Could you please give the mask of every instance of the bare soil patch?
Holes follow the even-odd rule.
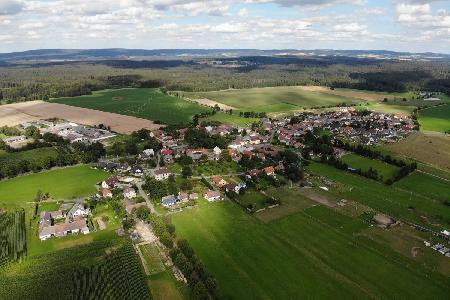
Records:
[[[219,102],[205,98],[203,99],[186,99],[188,100],[205,106],[214,107],[217,105],[222,110],[235,110],[236,108]]]
[[[21,103],[11,104],[0,106],[0,126],[6,125],[13,126],[23,123],[41,119],[58,118],[81,124],[93,126],[94,125],[103,124],[110,127],[113,131],[127,134],[140,129],[145,128],[152,130],[160,129],[161,125],[155,124],[152,121],[134,117],[77,107],[69,106],[64,104],[52,103],[41,101],[30,101]]]
[[[320,92],[338,96],[354,98],[363,100],[368,101],[381,101],[385,98],[393,98],[391,97],[393,96],[374,93],[370,93],[362,91],[339,90],[331,90],[330,88],[322,86],[299,86],[298,88],[302,90],[313,92]]]

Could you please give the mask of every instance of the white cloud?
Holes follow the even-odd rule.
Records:
[[[16,0],[0,0],[0,16],[3,15],[14,15],[18,13],[23,9],[23,5],[22,1]]]

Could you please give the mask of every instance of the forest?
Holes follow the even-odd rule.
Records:
[[[5,62],[0,65],[0,103],[9,103],[41,99],[46,100],[52,98],[88,95],[97,90],[128,87],[159,87],[164,91],[182,91],[195,92],[219,90],[231,88],[243,88],[302,85],[320,85],[334,87],[363,89],[367,90],[393,92],[418,91],[432,91],[450,93],[450,62],[381,60],[363,58],[330,56],[326,57],[312,56],[307,57],[291,56],[243,56],[234,58],[221,58],[203,57],[173,58],[146,60],[121,60],[117,59],[80,61],[37,61]]]

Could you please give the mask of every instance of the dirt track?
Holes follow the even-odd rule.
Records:
[[[23,123],[41,119],[58,118],[81,124],[93,126],[94,125],[103,124],[110,127],[113,131],[121,133],[129,133],[144,128],[152,130],[158,129],[162,125],[155,124],[149,120],[133,117],[112,113],[105,112],[89,109],[70,106],[62,104],[43,102],[45,101],[31,101],[0,106],[0,126],[8,125],[13,126]]]
[[[233,110],[237,109],[233,107],[216,101],[205,98],[203,99],[187,99],[198,104],[207,106],[211,107],[215,107],[215,105],[219,105],[217,106],[222,110]]]

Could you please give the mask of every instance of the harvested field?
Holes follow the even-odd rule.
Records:
[[[298,86],[301,90],[313,92],[319,92],[339,96],[359,99],[367,101],[381,101],[385,98],[400,98],[400,96],[388,94],[379,93],[366,91],[361,91],[346,89],[337,89],[331,90],[330,88],[322,86]]]
[[[450,169],[450,137],[447,135],[436,133],[416,133],[411,135],[407,138],[399,142],[385,145],[382,147],[388,150],[420,161],[434,165],[441,169],[449,171]]]
[[[186,100],[192,101],[201,105],[204,105],[210,107],[215,107],[216,105],[222,110],[234,110],[237,108],[228,105],[217,102],[216,101],[205,98],[201,99],[190,99],[186,98]]]
[[[144,128],[152,130],[162,127],[149,120],[112,113],[105,112],[55,103],[50,103],[42,101],[31,101],[21,103],[0,106],[0,126],[8,125],[9,126],[18,125],[22,123],[41,119],[56,118],[64,119],[73,122],[86,125],[94,125],[103,124],[110,127],[113,131],[121,133],[129,133]]]

